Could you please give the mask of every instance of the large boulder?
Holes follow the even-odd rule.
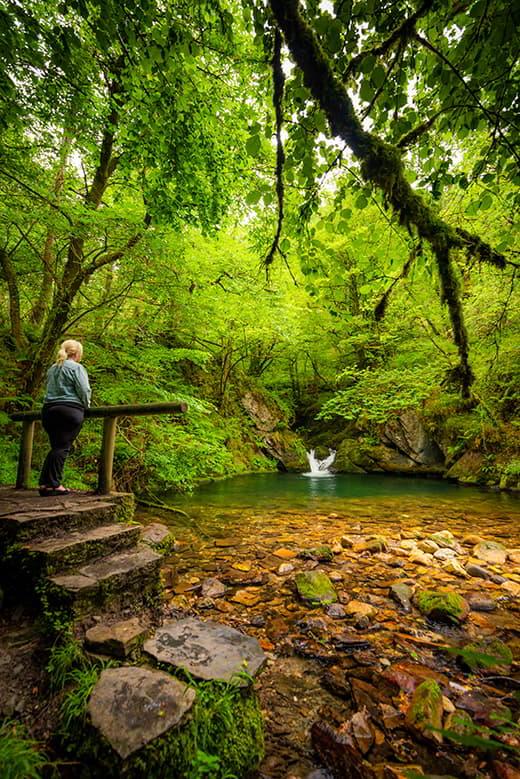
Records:
[[[417,412],[409,408],[388,421],[383,428],[382,442],[394,449],[410,462],[411,470],[415,467],[432,472],[439,473],[444,471],[444,457],[441,450],[424,426]]]

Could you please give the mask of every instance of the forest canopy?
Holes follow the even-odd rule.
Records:
[[[500,430],[508,468],[514,447],[518,379],[517,218],[519,202],[518,8],[501,0],[462,2],[242,0],[73,2],[0,1],[0,211],[1,379],[4,414],[40,399],[45,372],[64,336],[83,340],[96,403],[188,398],[192,411],[186,424],[160,428],[157,421],[130,424],[120,457],[120,475],[127,481],[161,471],[162,482],[185,486],[201,475],[266,466],[266,454],[243,429],[241,400],[246,392],[261,392],[277,405],[283,424],[313,432],[337,418],[371,436],[390,417],[410,407],[429,411],[431,425],[442,427],[455,411],[460,424],[446,436],[452,456],[480,440],[494,452],[488,429]],[[3,480],[12,478],[16,430],[7,428]],[[89,470],[94,452],[88,441],[80,453],[79,471]]]

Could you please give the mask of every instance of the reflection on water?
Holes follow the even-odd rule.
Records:
[[[354,474],[340,474],[327,478],[311,478],[298,474],[284,474],[271,473],[240,476],[216,481],[202,485],[191,495],[181,496],[175,494],[163,496],[166,501],[183,509],[194,515],[202,514],[209,507],[216,509],[241,509],[266,511],[295,509],[323,512],[351,510],[355,506],[371,506],[374,510],[379,502],[391,500],[395,507],[419,506],[423,509],[430,507],[438,512],[452,508],[480,513],[490,513],[503,518],[512,517],[520,518],[520,501],[518,496],[503,492],[492,492],[433,479],[400,477],[383,474],[360,475]]]

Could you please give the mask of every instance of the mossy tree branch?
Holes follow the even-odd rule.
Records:
[[[273,90],[273,103],[275,111],[276,133],[276,188],[278,211],[277,227],[273,241],[264,261],[265,268],[268,270],[274,259],[276,251],[279,250],[279,244],[283,225],[284,213],[284,184],[283,175],[285,160],[285,155],[282,136],[283,114],[283,104],[285,77],[283,72],[281,55],[282,47],[282,36],[280,30],[276,26],[274,41],[274,50],[272,60]]]
[[[505,257],[476,236],[455,229],[441,219],[411,187],[406,178],[399,149],[363,129],[344,85],[334,72],[331,64],[318,43],[314,32],[301,16],[298,0],[270,0],[270,6],[277,22],[282,30],[293,58],[302,71],[305,84],[326,115],[332,134],[344,140],[360,161],[363,178],[382,192],[385,204],[393,209],[402,225],[429,243],[437,263],[443,300],[447,303],[455,342],[458,349],[460,363],[457,374],[463,396],[468,398],[473,376],[468,360],[468,338],[465,326],[457,276],[450,255],[451,249],[464,249],[480,259],[502,268],[506,265]]]

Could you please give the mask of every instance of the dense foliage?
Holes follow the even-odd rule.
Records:
[[[474,445],[493,453],[502,446],[509,469],[515,442],[518,376],[515,339],[518,329],[516,224],[518,209],[518,56],[514,35],[516,8],[502,0],[444,3],[307,2],[261,3],[251,0],[75,2],[0,2],[0,146],[0,269],[3,436],[0,481],[14,480],[16,426],[8,423],[7,413],[41,398],[43,379],[57,344],[65,335],[82,339],[96,404],[184,399],[191,407],[186,419],[121,419],[115,471],[120,485],[142,489],[190,488],[197,478],[275,466],[270,452],[242,402],[247,393],[261,399],[278,419],[281,435],[293,423],[308,430],[355,426],[373,436],[389,417],[409,407],[422,409],[433,428],[448,428],[453,456]],[[76,453],[70,484],[89,484],[95,472],[100,430],[89,422]]]

